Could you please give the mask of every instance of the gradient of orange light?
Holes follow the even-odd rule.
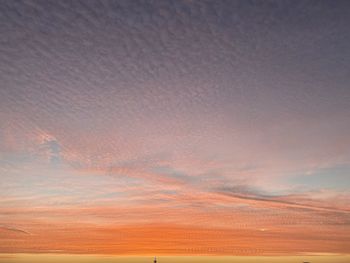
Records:
[[[212,210],[200,209],[193,207],[184,207],[176,209],[168,209],[166,205],[139,205],[135,207],[118,207],[110,205],[90,207],[21,207],[2,209],[1,212],[11,219],[11,223],[28,233],[2,228],[0,242],[1,252],[43,252],[60,250],[71,253],[160,254],[197,254],[242,255],[289,254],[305,252],[349,253],[350,232],[345,223],[348,219],[348,212],[340,210],[336,212],[325,209],[311,206],[306,210],[307,204],[298,212],[299,208],[289,204],[243,199],[251,206],[249,210],[221,208],[216,207]],[[206,201],[206,208],[216,205],[220,202],[227,205],[238,200],[227,196],[202,194],[192,201]],[[186,203],[186,198],[174,198],[178,205]],[[253,212],[251,205],[255,205],[258,211]],[[146,222],[159,222],[151,224]]]

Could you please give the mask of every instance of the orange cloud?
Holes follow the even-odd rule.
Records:
[[[28,252],[42,253],[60,249],[64,253],[79,253],[92,254],[96,253],[115,254],[171,254],[175,255],[186,254],[231,255],[275,255],[299,253],[332,251],[332,253],[348,253],[349,232],[335,237],[331,232],[324,232],[320,233],[312,232],[305,233],[302,229],[290,229],[282,234],[278,228],[272,231],[261,231],[249,229],[208,228],[199,226],[182,226],[170,224],[157,224],[113,226],[102,226],[83,224],[64,225],[66,224],[42,224],[39,231],[32,235],[28,235],[14,231],[10,231],[0,239],[1,248],[0,252]]]

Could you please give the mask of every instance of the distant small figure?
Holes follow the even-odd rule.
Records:
[[[154,257],[154,261],[152,262],[157,263],[157,261],[156,257]],[[305,262],[303,263],[307,263],[309,262]]]

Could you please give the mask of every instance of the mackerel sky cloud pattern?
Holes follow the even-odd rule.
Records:
[[[62,1],[0,1],[0,253],[45,253],[59,250],[65,253],[157,254],[266,255],[293,255],[303,253],[350,254],[350,50],[350,2],[346,1]]]

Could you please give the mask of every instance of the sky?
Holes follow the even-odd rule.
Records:
[[[52,253],[57,254],[163,256],[247,256],[316,256],[317,263],[331,256],[345,256],[350,254],[350,91],[350,1],[179,1],[20,1],[0,0],[0,262],[20,262],[22,255],[35,257]]]

